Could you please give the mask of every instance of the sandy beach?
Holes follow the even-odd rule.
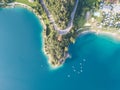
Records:
[[[82,35],[88,34],[89,33],[93,33],[97,35],[107,35],[118,40],[120,40],[120,32],[118,31],[114,31],[102,30],[95,30],[91,29],[91,30],[84,31],[79,34],[78,37]]]
[[[109,35],[109,36],[114,38],[118,40],[120,40],[120,32],[118,31],[109,31],[105,30],[107,31],[103,30],[98,30],[100,31],[94,30],[90,30],[90,32],[94,32],[95,34],[100,35],[100,34],[103,35]]]

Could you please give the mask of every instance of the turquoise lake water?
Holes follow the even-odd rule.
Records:
[[[37,17],[31,12],[25,9],[21,8],[15,8],[13,9],[0,9],[0,90],[120,90],[120,41],[117,40],[111,37],[103,35],[96,35],[91,33],[78,37],[75,44],[71,44],[69,47],[69,52],[71,56],[62,67],[56,70],[52,70],[47,63],[47,59],[43,52],[42,51],[42,27],[39,22]]]

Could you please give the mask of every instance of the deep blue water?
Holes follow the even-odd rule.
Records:
[[[0,90],[120,90],[120,41],[108,36],[91,34],[82,35],[78,38],[77,39],[75,44],[71,44],[69,48],[69,52],[71,56],[71,58],[67,60],[63,67],[60,68],[56,70],[51,70],[48,64],[47,63],[47,59],[43,52],[42,51],[42,27],[39,22],[37,17],[31,12],[25,9],[21,8],[16,8],[12,9],[0,9]]]

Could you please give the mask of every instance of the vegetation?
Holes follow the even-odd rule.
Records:
[[[76,30],[83,27],[85,22],[86,22],[85,15],[86,17],[86,12],[91,10],[95,8],[98,5],[99,1],[95,0],[79,0],[79,4],[77,10],[77,11],[74,22],[74,26],[72,30],[67,35],[63,35],[62,38],[63,39],[59,41],[58,39],[59,35],[58,34],[53,28],[51,24],[49,23],[48,18],[44,18],[45,16],[43,18],[47,24],[46,23],[47,28],[44,32],[46,37],[45,38],[45,52],[46,50],[47,54],[50,54],[52,58],[52,62],[50,62],[54,65],[59,64],[59,62],[61,59],[65,59],[66,55],[65,55],[68,51],[68,47],[70,43],[75,43],[75,39],[78,35],[78,31],[77,33]],[[76,0],[51,0],[53,1],[49,0],[45,0],[45,3],[53,16],[56,22],[60,28],[65,28],[70,18],[70,16],[74,6]],[[43,14],[44,10],[43,12],[40,14]]]
[[[66,54],[68,51],[68,47],[70,43],[75,43],[75,39],[79,33],[76,30],[83,27],[85,22],[86,22],[85,15],[86,17],[86,12],[91,10],[95,8],[98,4],[98,1],[96,0],[79,0],[79,2],[76,14],[75,16],[74,25],[73,29],[66,35],[61,36],[55,31],[53,27],[49,21],[49,20],[42,6],[39,1],[40,0],[37,0],[33,3],[32,4],[26,0],[14,0],[14,1],[20,2],[29,5],[37,11],[41,16],[46,26],[46,28],[43,32],[44,36],[44,46],[46,54],[48,54],[50,55],[52,60],[51,61],[52,65],[56,65],[57,64],[59,65],[61,60],[65,60],[66,56]],[[74,8],[75,2],[77,0],[44,0],[45,2],[45,3],[53,16],[55,20],[55,21],[60,28],[65,28],[67,26],[68,22],[70,19],[71,12],[73,11],[73,6]],[[13,0],[3,0],[6,2],[8,2],[13,1]],[[59,39],[60,37],[60,41]]]
[[[85,20],[86,16],[86,12],[88,11],[91,11],[95,9],[96,9],[96,6],[98,9],[99,5],[98,7],[100,1],[98,0],[86,0],[82,1],[84,0],[79,0],[79,3],[78,8],[76,14],[76,16],[74,22],[75,28],[74,26],[75,30],[79,28],[82,28],[83,27],[85,22],[86,22],[86,18]]]
[[[49,9],[52,15],[53,15],[56,22],[59,27],[63,29],[64,27],[65,29],[67,25],[72,11],[75,3],[75,0],[44,0],[45,2],[45,3]]]
[[[37,0],[36,0],[32,3],[31,3],[27,0],[15,0],[13,1],[18,2],[26,4],[32,7],[35,7],[37,3]]]

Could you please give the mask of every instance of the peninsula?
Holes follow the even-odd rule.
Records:
[[[119,23],[120,17],[120,7],[119,0],[0,0],[0,7],[12,7],[19,6],[19,5],[27,8],[34,12],[39,18],[43,26],[44,51],[48,57],[48,61],[52,67],[58,67],[62,65],[69,56],[68,52],[68,48],[70,44],[71,43],[75,43],[75,39],[76,39],[78,35],[85,31],[93,31],[97,33],[102,32],[115,32],[119,33],[120,27],[120,21]]]

